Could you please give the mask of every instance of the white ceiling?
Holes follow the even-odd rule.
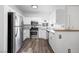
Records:
[[[43,16],[47,15],[46,16],[50,14],[48,13],[52,13],[53,10],[57,8],[59,9],[60,8],[64,8],[64,5],[38,5],[38,8],[36,9],[32,8],[32,5],[16,5],[17,8],[21,10],[24,14],[26,16],[41,16],[39,15]]]
[[[32,6],[30,5],[16,5],[17,8],[24,12],[25,15],[45,15],[49,14],[49,12],[53,10],[55,6],[51,5],[38,5],[38,8],[36,9],[32,8]]]

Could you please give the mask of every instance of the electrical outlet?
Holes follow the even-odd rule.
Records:
[[[68,49],[68,53],[71,53],[71,49]]]

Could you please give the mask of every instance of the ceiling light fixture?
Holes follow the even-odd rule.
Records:
[[[38,5],[32,5],[32,8],[36,9],[37,7],[38,9]]]

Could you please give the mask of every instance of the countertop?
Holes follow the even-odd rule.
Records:
[[[79,31],[79,29],[56,29],[53,31],[67,31],[71,32],[74,31],[72,32]]]
[[[38,27],[39,29],[48,31],[49,32],[55,33],[57,31],[62,32],[60,31],[70,32],[74,31],[72,32],[78,32],[79,30],[78,28],[74,29],[66,29],[62,27],[60,28],[56,28],[48,27],[50,28],[42,27]],[[30,29],[30,27],[28,26],[26,27],[23,28],[25,29]]]

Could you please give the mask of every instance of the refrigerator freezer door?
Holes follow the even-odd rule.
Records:
[[[17,26],[22,26],[23,25],[22,22],[21,16],[14,14],[14,18],[13,23],[14,21],[13,25],[14,27]]]

